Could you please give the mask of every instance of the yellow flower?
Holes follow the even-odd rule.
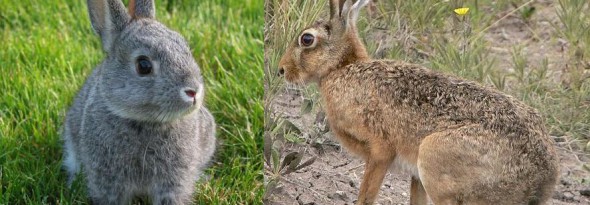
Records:
[[[463,7],[462,8],[458,8],[453,11],[457,14],[457,15],[462,16],[468,13],[469,9],[470,8]]]

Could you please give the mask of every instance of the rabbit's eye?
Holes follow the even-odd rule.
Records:
[[[302,35],[300,40],[300,44],[303,46],[307,47],[311,46],[314,42],[315,38],[312,34],[306,33]]]
[[[151,73],[153,69],[152,63],[151,62],[148,57],[145,56],[141,56],[137,58],[136,65],[136,70],[138,74],[143,75],[147,75]]]

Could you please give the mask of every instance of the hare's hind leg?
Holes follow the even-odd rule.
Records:
[[[509,170],[517,170],[517,168],[506,168],[512,159],[506,157],[519,155],[510,149],[509,141],[498,137],[492,133],[486,131],[478,125],[470,125],[451,130],[435,133],[426,137],[421,143],[417,162],[420,178],[428,195],[434,204],[523,204],[527,187],[522,183],[527,179],[520,179]]]

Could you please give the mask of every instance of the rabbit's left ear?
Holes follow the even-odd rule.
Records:
[[[154,0],[129,0],[129,7],[128,5],[129,11],[129,15],[133,18],[149,18],[154,19],[155,17],[155,5]]]
[[[124,28],[129,21],[130,17],[127,13],[123,4],[120,0],[87,0],[88,10],[91,23],[94,30],[101,38],[102,42],[103,48],[106,52],[109,52],[115,38]]]

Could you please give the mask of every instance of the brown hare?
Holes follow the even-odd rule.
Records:
[[[279,74],[284,75],[288,82],[301,83],[318,83],[328,120],[333,133],[348,150],[362,157],[366,163],[357,204],[371,204],[375,201],[387,170],[392,166],[401,168],[412,175],[410,204],[427,204],[429,197],[435,205],[448,204],[545,204],[552,195],[558,175],[558,164],[556,152],[544,126],[544,120],[537,111],[512,97],[490,88],[459,78],[427,69],[421,66],[398,61],[371,59],[357,34],[356,21],[361,10],[369,0],[347,1],[330,0],[330,20],[318,21],[301,32],[286,51],[279,64]]]

